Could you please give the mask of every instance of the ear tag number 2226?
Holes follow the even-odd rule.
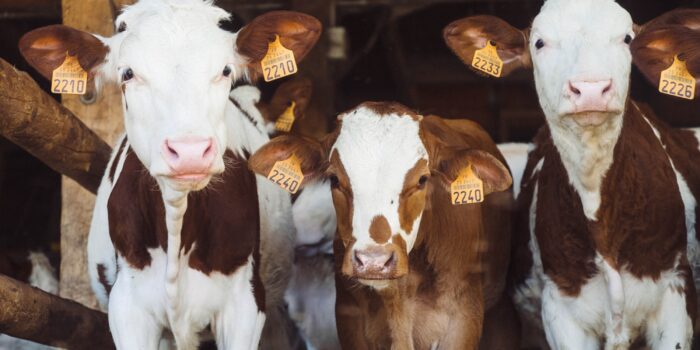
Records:
[[[471,204],[480,203],[484,200],[483,182],[474,174],[470,163],[466,168],[462,169],[456,179],[451,183],[451,201],[453,205]]]
[[[294,154],[291,157],[283,161],[277,161],[274,165],[267,177],[270,180],[280,186],[280,187],[293,194],[297,192],[304,178],[300,165],[300,161]]]
[[[74,94],[81,95],[85,94],[87,82],[88,74],[80,65],[77,56],[72,56],[67,53],[63,63],[53,71],[52,78],[51,92],[57,94]]]
[[[472,63],[472,67],[491,76],[499,78],[501,75],[503,67],[503,63],[498,54],[496,46],[492,41],[488,41],[485,47],[476,51]]]
[[[279,36],[277,34],[274,41],[268,44],[268,50],[265,56],[261,62],[264,77],[264,81],[268,82],[291,75],[297,72],[297,66],[293,51],[286,48],[281,44]]]
[[[681,98],[692,100],[695,96],[696,80],[690,73],[687,68],[686,63],[675,56],[673,64],[668,69],[664,70],[661,74],[659,85],[659,91],[662,93]]]

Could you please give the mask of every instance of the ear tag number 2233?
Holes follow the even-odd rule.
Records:
[[[503,63],[498,54],[496,46],[492,41],[488,41],[485,47],[476,51],[472,61],[472,67],[491,76],[499,78],[501,75],[503,67]]]
[[[63,63],[53,71],[52,78],[51,92],[57,94],[74,94],[81,95],[85,94],[87,82],[88,74],[80,65],[77,56],[72,56],[67,53]]]
[[[680,60],[678,56],[675,56],[673,64],[668,69],[664,70],[661,74],[659,85],[659,91],[662,93],[681,98],[692,100],[695,96],[696,80],[690,73],[688,70],[685,62]]]
[[[304,178],[300,165],[300,161],[294,154],[291,157],[285,160],[276,162],[267,177],[270,180],[280,186],[280,187],[293,194],[297,192]]]
[[[480,203],[484,200],[483,182],[474,174],[470,163],[466,168],[462,169],[456,179],[451,183],[451,200],[453,205],[471,204]]]
[[[261,66],[263,71],[264,79],[267,82],[282,78],[293,74],[297,72],[297,66],[293,52],[283,46],[278,35],[276,35],[274,41],[268,44],[268,50],[265,56],[261,62]]]

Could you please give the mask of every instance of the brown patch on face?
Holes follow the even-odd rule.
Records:
[[[400,196],[398,209],[400,225],[401,229],[408,234],[412,233],[413,225],[418,216],[422,213],[425,208],[426,202],[426,194],[425,187],[428,186],[427,182],[421,186],[419,183],[422,176],[429,176],[430,173],[427,160],[423,159],[419,159],[416,163],[407,173],[404,180],[403,190]]]
[[[332,196],[337,218],[337,232],[343,243],[347,246],[354,240],[353,235],[352,220],[354,211],[353,202],[353,195],[348,176],[337,151],[333,151],[330,160],[329,172],[332,172],[338,179],[338,186],[332,189]]]
[[[107,295],[111,294],[112,285],[108,282],[105,271],[106,269],[104,265],[102,264],[98,264],[97,267],[98,279],[100,283],[105,289]]]
[[[125,137],[120,144],[117,153],[116,152],[117,155],[113,161],[110,168],[108,177],[110,182],[114,182],[114,174],[115,176],[117,166],[121,157],[120,157],[127,142],[126,137]]]
[[[383,244],[387,242],[391,236],[391,229],[389,224],[386,218],[382,214],[374,217],[370,225],[369,230],[369,235],[375,242],[379,244]]]
[[[396,252],[397,265],[396,268],[396,274],[399,276],[403,276],[409,272],[409,261],[406,242],[400,235],[393,235],[391,240],[392,244],[397,247]]]

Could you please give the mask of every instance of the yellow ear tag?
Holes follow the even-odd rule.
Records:
[[[681,98],[692,100],[695,96],[696,80],[690,73],[687,68],[685,61],[681,61],[676,54],[672,65],[661,73],[659,85],[659,91],[662,93]]]
[[[300,165],[301,163],[294,153],[291,157],[283,161],[277,161],[268,175],[267,178],[280,186],[280,187],[293,194],[297,192],[304,178]]]
[[[267,53],[261,62],[262,69],[264,74],[264,80],[268,82],[291,75],[297,72],[297,66],[293,51],[286,48],[281,44],[279,36],[277,34],[274,41],[268,44],[268,49]]]
[[[72,56],[66,53],[66,57],[63,63],[53,71],[52,78],[51,92],[57,94],[74,94],[81,95],[85,94],[86,90],[88,74],[80,65],[77,56]]]
[[[456,179],[451,183],[451,196],[453,205],[471,204],[484,202],[483,182],[473,172],[471,164],[461,170]]]
[[[292,101],[291,105],[287,108],[277,120],[275,124],[276,130],[283,132],[289,132],[292,128],[295,118],[294,111],[295,107],[295,103],[296,102]]]
[[[494,77],[500,78],[503,67],[503,62],[499,56],[495,45],[492,41],[488,41],[485,47],[476,51],[472,63],[472,67],[478,70]]]

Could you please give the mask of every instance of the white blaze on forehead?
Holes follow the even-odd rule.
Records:
[[[405,177],[409,170],[413,168],[420,159],[428,159],[427,153],[419,134],[419,121],[408,115],[380,115],[365,106],[343,115],[342,124],[339,135],[334,146],[347,173],[353,195],[353,215],[351,219],[354,239],[358,240],[354,247],[360,249],[366,245],[377,244],[369,237],[369,229],[374,216],[382,215],[388,220],[392,235],[399,233],[403,237],[410,252],[417,233],[420,216],[413,225],[413,232],[403,232],[400,226],[398,211],[400,195],[403,189]]]
[[[622,109],[627,95],[628,83],[632,60],[629,48],[624,42],[626,34],[633,35],[633,23],[630,14],[613,0],[548,0],[533,22],[529,44],[533,62],[535,79],[541,104],[548,117],[554,117],[566,112],[572,105],[565,98],[565,90],[568,86],[569,81],[595,81],[612,79],[614,92],[611,106]],[[540,38],[545,44],[544,48],[538,50],[535,45]]]

